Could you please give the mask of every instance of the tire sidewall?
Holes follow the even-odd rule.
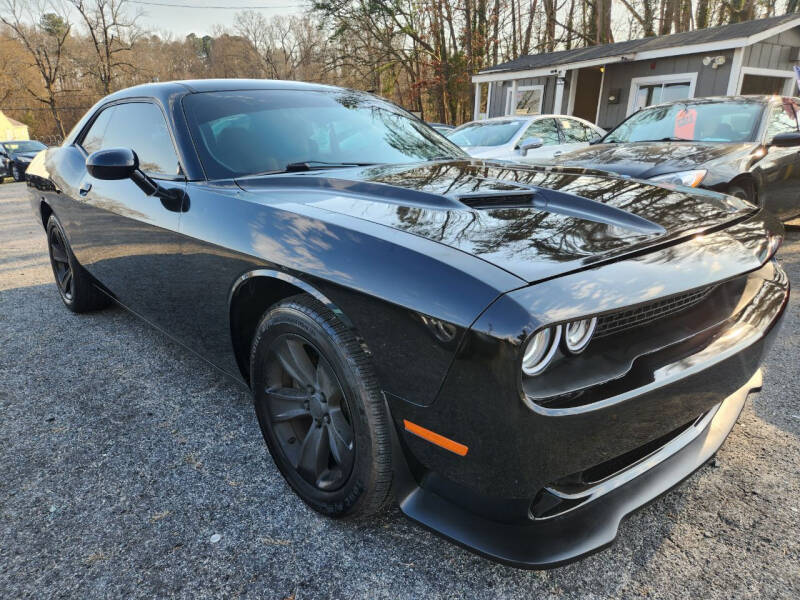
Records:
[[[65,246],[65,250],[71,271],[72,269],[73,285],[73,293],[72,298],[68,298],[56,281],[56,287],[61,298],[64,303],[68,308],[73,309],[75,302],[75,279],[76,273],[75,262],[63,228],[55,215],[51,215],[48,220],[47,225],[46,232],[48,248],[48,254],[50,259],[51,269],[56,280],[58,276],[56,272],[52,252],[52,246],[50,242],[50,234],[53,229],[58,231]]]
[[[279,306],[269,311],[262,321],[262,326],[253,348],[251,368],[255,407],[263,437],[277,466],[290,485],[306,503],[319,512],[334,517],[343,517],[356,510],[364,493],[372,487],[372,469],[375,441],[371,434],[370,412],[366,410],[365,402],[371,392],[356,374],[356,366],[343,350],[337,332],[326,321],[314,317],[295,306]],[[271,344],[281,335],[287,333],[299,335],[322,354],[331,366],[341,386],[350,410],[354,435],[356,455],[353,468],[345,484],[338,489],[330,492],[318,489],[300,476],[291,464],[274,436],[265,391],[265,377],[267,358]]]

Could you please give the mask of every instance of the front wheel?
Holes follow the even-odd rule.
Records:
[[[15,163],[12,167],[12,176],[15,181],[19,182],[23,180],[23,175],[19,168]]]
[[[256,411],[264,439],[277,466],[295,492],[314,510],[331,517],[364,517],[380,511],[389,501],[392,476],[389,419],[380,390],[366,355],[354,336],[330,310],[312,297],[297,295],[277,304],[263,316],[254,338],[251,354],[251,379]]]
[[[90,276],[78,262],[72,252],[63,229],[55,215],[51,215],[48,220],[46,230],[50,261],[58,291],[66,307],[73,312],[80,313],[101,309],[109,304],[109,298],[95,287]]]

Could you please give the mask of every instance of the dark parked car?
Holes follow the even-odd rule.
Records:
[[[798,127],[798,99],[774,96],[742,96],[697,99],[678,101],[646,108],[632,115],[591,147],[560,156],[556,164],[603,170],[662,183],[699,187],[731,194],[766,207],[785,221],[800,214],[800,131]]]
[[[15,181],[23,181],[25,173],[32,159],[41,151],[48,147],[40,142],[31,140],[24,141],[8,141],[0,142],[0,178],[8,176],[13,177]]]
[[[27,171],[33,209],[45,228],[58,290],[66,307],[78,313],[102,308],[113,298],[252,390],[261,430],[275,463],[297,494],[312,508],[334,518],[373,514],[394,498],[407,516],[481,554],[522,567],[544,567],[575,559],[612,542],[623,517],[684,479],[713,455],[733,427],[748,394],[760,385],[760,363],[783,313],[790,290],[786,275],[773,257],[783,234],[776,218],[740,199],[703,191],[675,190],[579,170],[561,172],[474,160],[403,110],[368,94],[331,87],[286,82],[209,80],[145,85],[114,93],[93,107],[62,145],[38,156]]]

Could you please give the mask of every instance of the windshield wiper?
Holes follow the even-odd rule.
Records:
[[[310,160],[308,161],[304,161],[289,163],[286,166],[283,170],[283,172],[292,172],[307,171],[315,169],[340,168],[370,166],[377,164],[372,162],[330,162],[314,160]]]
[[[695,141],[687,138],[675,137],[663,137],[665,138],[646,140],[636,140],[642,142],[685,142]]]
[[[291,163],[288,163],[284,168],[254,173],[245,175],[248,177],[254,177],[267,175],[291,173],[292,172],[302,172],[314,170],[368,166],[376,165],[381,163],[361,162],[330,162],[311,160]]]

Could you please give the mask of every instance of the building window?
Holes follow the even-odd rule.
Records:
[[[628,114],[652,105],[686,99],[694,97],[695,86],[698,73],[687,73],[685,74],[677,74],[636,78],[632,78],[628,110]]]
[[[741,78],[739,82],[739,93],[745,95],[749,94],[762,95],[792,95],[795,89],[795,76],[794,72],[781,70],[749,67],[742,67],[741,72]]]
[[[506,115],[528,115],[541,114],[543,101],[544,89],[544,85],[534,85],[532,86],[518,86],[517,91],[517,100],[516,107],[512,107],[512,103],[513,87],[509,87],[507,91],[506,106]]]

